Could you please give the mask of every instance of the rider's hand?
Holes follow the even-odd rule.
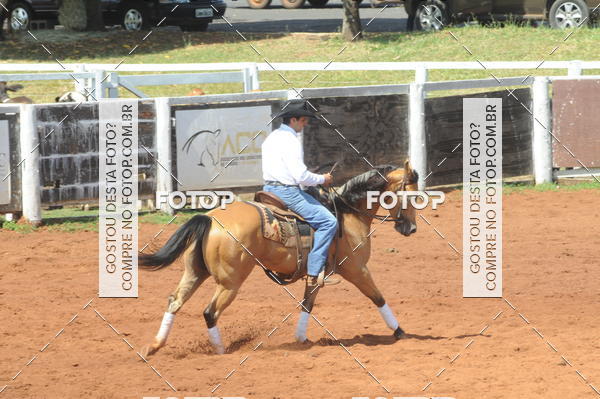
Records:
[[[322,175],[325,179],[324,183],[323,184],[324,186],[328,186],[332,184],[332,175],[329,173],[327,173]]]

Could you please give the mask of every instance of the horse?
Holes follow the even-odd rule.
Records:
[[[23,86],[19,84],[8,85],[7,82],[0,82],[0,103],[14,103],[29,104],[33,104],[33,100],[29,98],[24,96],[14,97],[9,97],[7,92],[10,91],[15,92],[23,89]]]
[[[203,282],[212,276],[217,285],[215,293],[203,313],[208,330],[209,341],[218,355],[225,352],[217,325],[217,321],[236,296],[241,286],[255,266],[260,266],[273,272],[289,275],[296,271],[297,254],[295,250],[263,237],[260,216],[248,202],[237,201],[230,204],[224,209],[216,208],[204,214],[196,215],[180,227],[157,252],[138,256],[140,269],[160,270],[171,264],[182,254],[184,259],[184,273],[177,287],[168,298],[168,304],[159,330],[152,343],[146,345],[141,349],[144,356],[152,355],[165,345],[176,314]],[[389,215],[378,215],[379,201],[369,207],[367,200],[367,191],[378,191],[380,196],[384,192],[417,191],[418,176],[407,160],[403,168],[390,165],[378,166],[349,180],[337,189],[331,187],[329,196],[321,198],[322,202],[328,200],[341,215],[340,229],[329,249],[328,265],[336,265],[335,272],[354,285],[373,302],[396,339],[404,338],[405,334],[383,296],[375,284],[367,267],[371,249],[370,238],[370,227],[373,219],[394,221],[394,229],[406,237],[416,232],[416,211],[409,201],[404,208],[400,199],[391,208],[390,195],[386,195],[385,203],[390,204]],[[306,331],[310,310],[303,306],[296,330],[296,341],[306,342]],[[339,264],[334,259],[343,259]]]
[[[88,101],[88,97],[84,94],[77,91],[71,91],[67,92],[62,94],[62,95],[55,97],[55,102],[84,102]]]

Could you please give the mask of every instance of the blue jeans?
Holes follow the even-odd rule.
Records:
[[[291,187],[268,185],[264,185],[263,190],[274,193],[287,205],[289,209],[295,212],[304,218],[315,231],[313,246],[308,256],[307,271],[309,276],[317,276],[324,267],[326,262],[329,247],[335,236],[338,225],[336,218],[332,213],[312,196],[302,190],[298,187]]]

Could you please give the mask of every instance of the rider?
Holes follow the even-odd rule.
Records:
[[[298,136],[309,122],[309,118],[316,118],[306,102],[295,102],[288,105],[277,115],[283,121],[279,128],[271,132],[262,144],[262,170],[265,183],[263,190],[273,193],[279,197],[290,209],[304,218],[315,231],[313,246],[308,256],[307,275],[304,306],[310,313],[318,288],[326,284],[334,284],[340,282],[323,277],[329,247],[336,233],[338,224],[334,215],[324,206],[312,196],[301,189],[300,185],[305,186],[330,185],[333,177],[328,173],[321,175],[308,171],[303,159],[303,149]]]

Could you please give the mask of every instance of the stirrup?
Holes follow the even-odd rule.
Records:
[[[319,287],[322,287],[326,285],[334,285],[338,284],[342,281],[338,279],[335,279],[330,276],[326,278],[325,276],[325,272],[323,269],[319,274],[317,279],[317,283]]]

